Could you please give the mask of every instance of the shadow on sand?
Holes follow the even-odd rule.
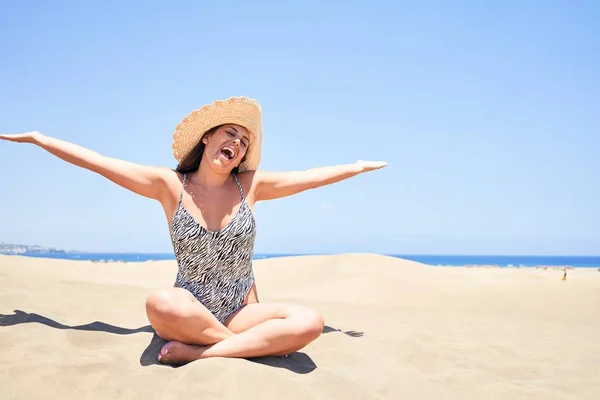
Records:
[[[149,325],[134,329],[124,328],[98,321],[82,325],[75,325],[71,326],[59,323],[51,319],[35,313],[29,313],[19,310],[15,310],[13,315],[0,314],[0,327],[6,327],[14,325],[29,323],[39,323],[56,329],[67,330],[77,330],[103,332],[120,335],[127,335],[141,333],[152,333],[153,335],[149,344],[140,356],[139,364],[143,366],[156,365],[177,368],[181,366],[170,366],[158,362],[157,357],[163,345],[167,343],[156,334],[153,328]],[[307,374],[318,368],[309,356],[302,352],[295,352],[286,357],[260,357],[248,359],[248,361],[277,368],[284,368],[299,374]],[[326,325],[323,330],[323,334],[339,332],[354,338],[363,336],[363,332],[351,331],[343,331]]]
[[[0,314],[0,326],[4,327],[9,326],[27,323],[39,323],[54,328],[64,330],[78,330],[104,332],[121,335],[126,335],[144,332],[147,333],[155,332],[150,325],[134,329],[123,328],[97,321],[87,324],[70,326],[59,323],[51,319],[35,313],[27,313],[20,310],[14,310],[14,314],[10,315]]]

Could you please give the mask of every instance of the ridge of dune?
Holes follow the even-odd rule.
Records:
[[[135,263],[75,261],[0,255],[0,375],[2,379],[1,399],[83,398],[160,399],[192,398],[381,399],[411,398],[428,399],[533,399],[594,398],[600,391],[600,342],[600,272],[575,268],[563,282],[561,271],[526,268],[450,268],[430,266],[394,257],[365,253],[295,256],[254,260],[254,266],[260,302],[288,302],[309,306],[324,314],[326,326],[321,338],[288,358],[232,359],[202,360],[177,368],[157,364],[156,355],[162,343],[149,327],[144,308],[145,297],[155,289],[172,285],[176,271],[176,261],[152,261]]]

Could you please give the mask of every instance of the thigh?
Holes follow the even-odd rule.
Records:
[[[146,310],[149,318],[157,317],[160,318],[167,316],[176,315],[183,316],[190,313],[198,304],[208,313],[210,312],[199,303],[197,299],[187,290],[180,288],[173,287],[171,288],[160,289],[150,294],[146,300]]]
[[[284,303],[248,303],[234,313],[226,320],[224,324],[228,329],[234,333],[239,333],[249,329],[265,321],[273,319],[282,319],[296,317],[309,320],[320,317],[314,310],[304,306]]]

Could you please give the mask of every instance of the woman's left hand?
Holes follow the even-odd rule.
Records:
[[[362,172],[366,172],[376,170],[384,167],[387,166],[387,162],[381,161],[368,161],[358,160],[357,163],[361,168]]]

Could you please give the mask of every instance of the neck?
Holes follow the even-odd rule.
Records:
[[[194,173],[193,182],[206,188],[214,188],[223,186],[229,178],[230,173],[224,173],[220,174],[213,171],[205,162],[201,162],[197,172]]]

